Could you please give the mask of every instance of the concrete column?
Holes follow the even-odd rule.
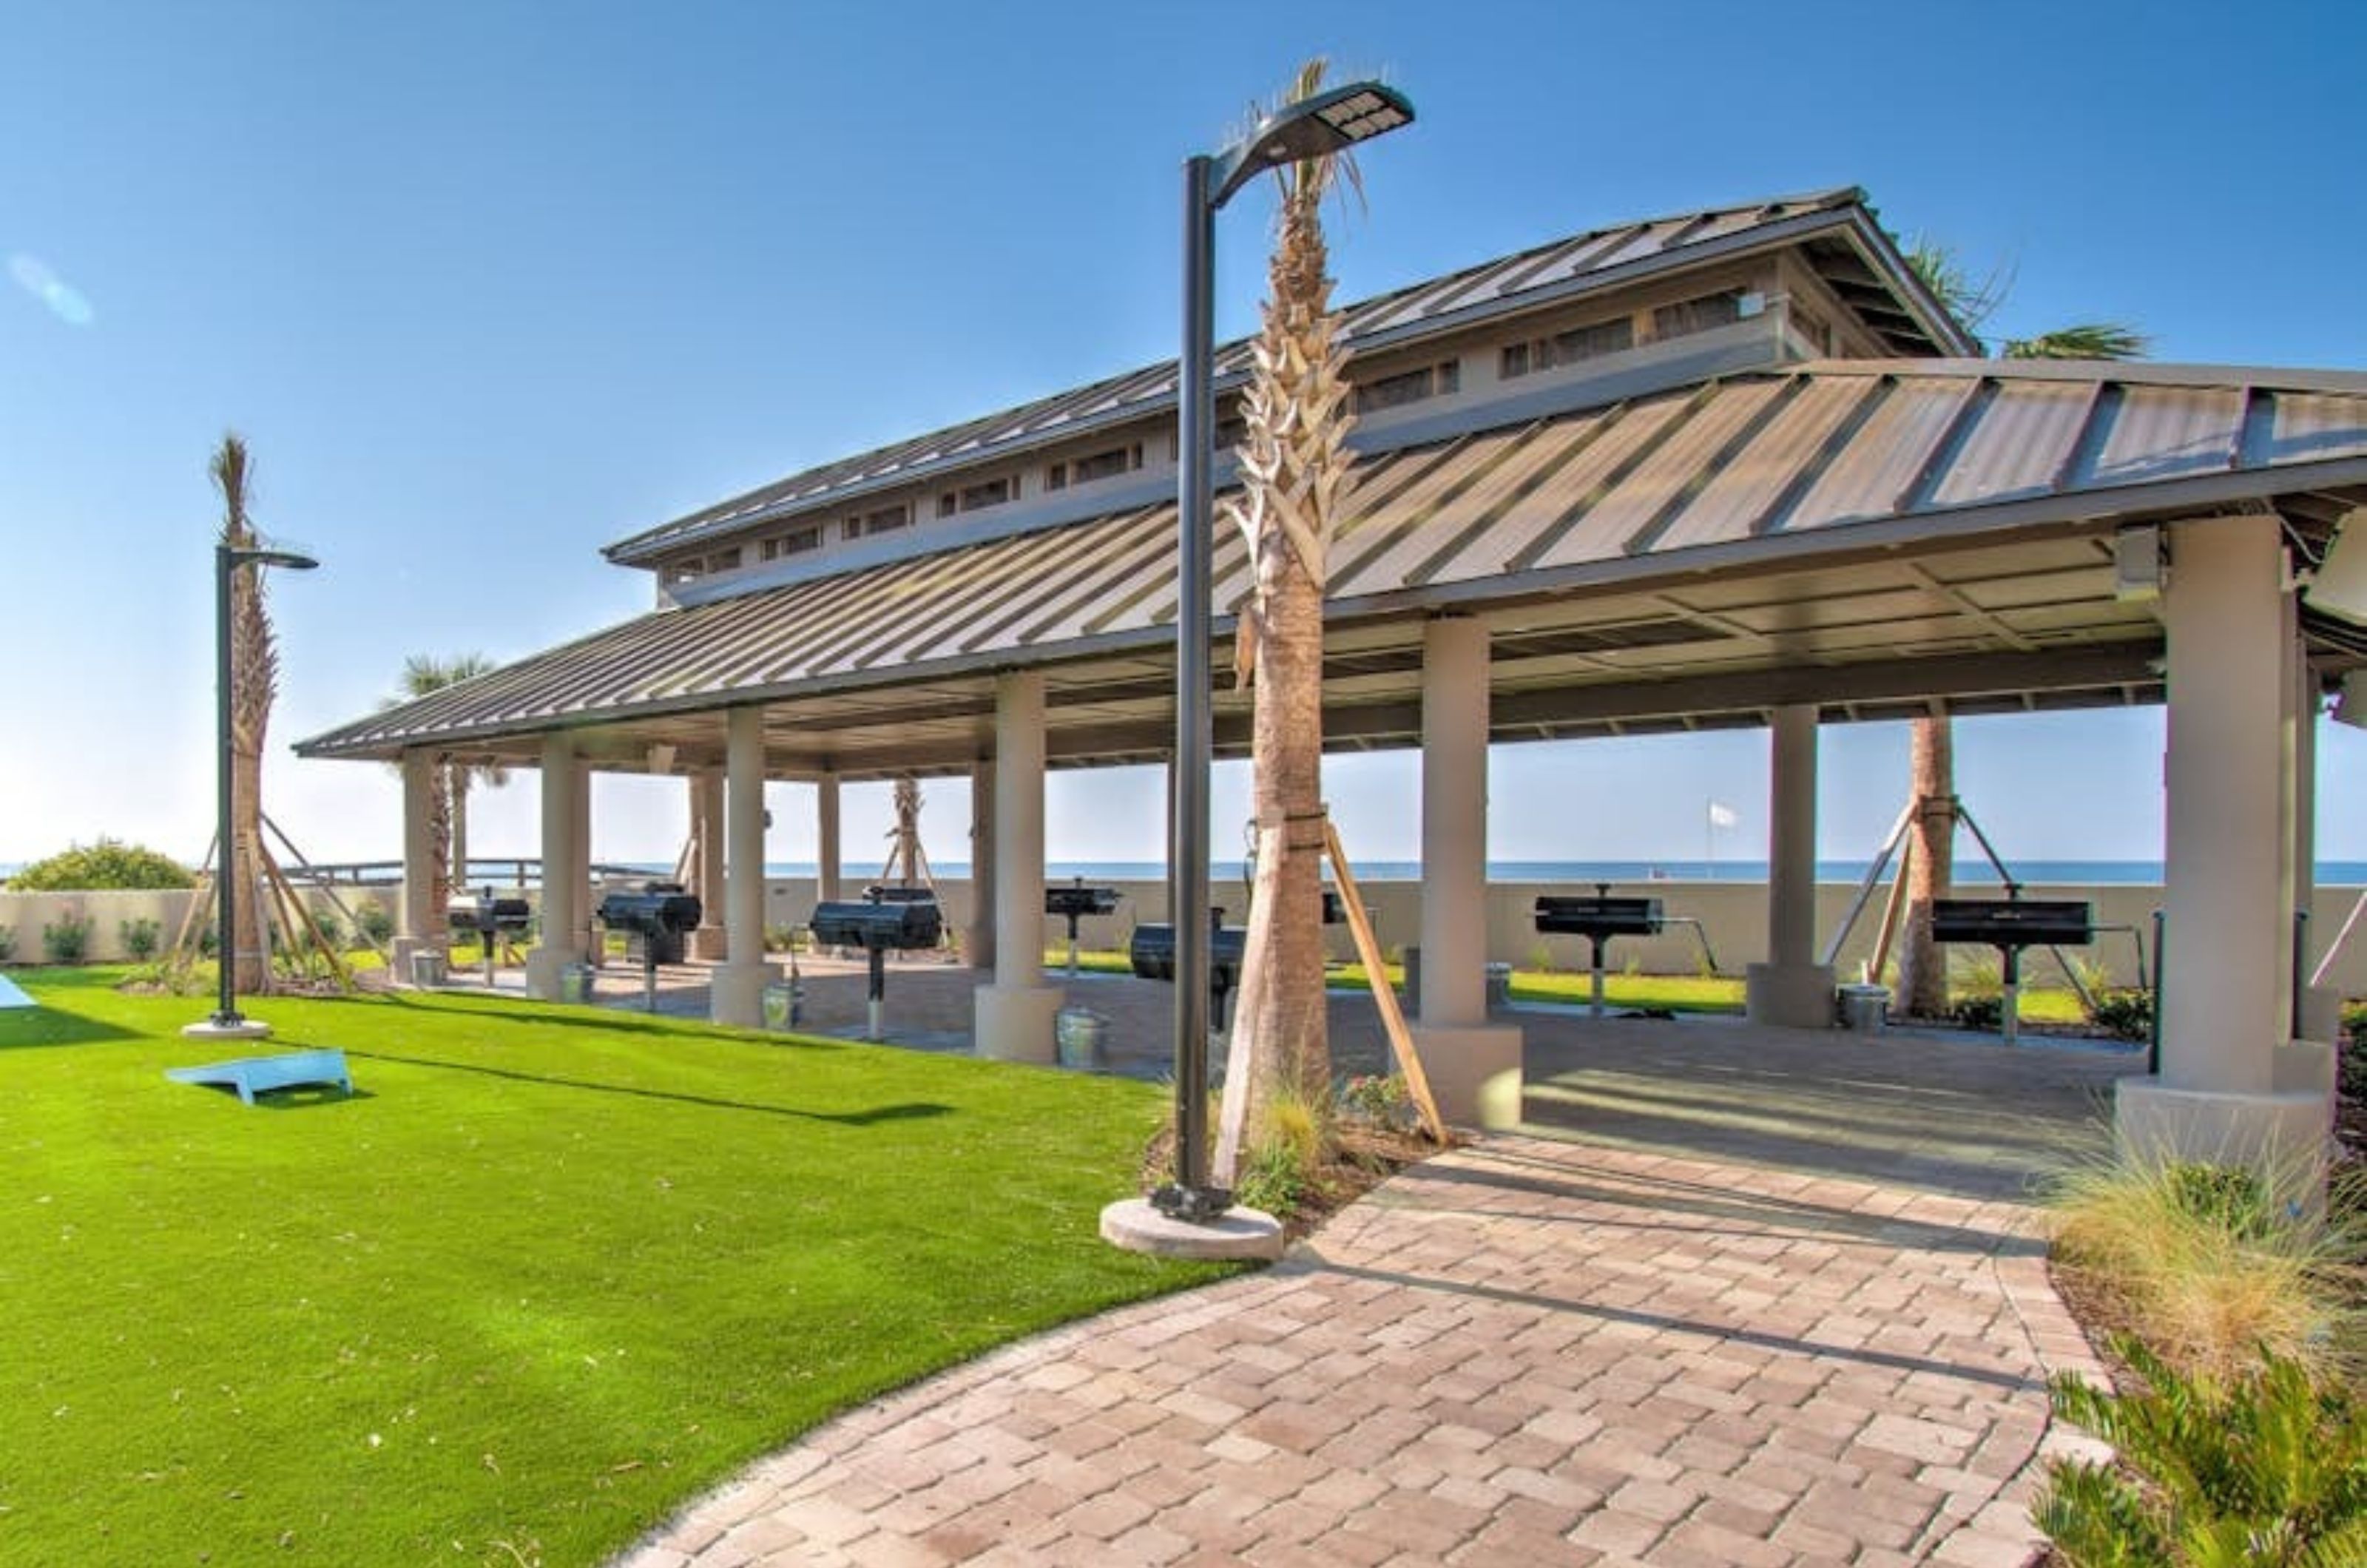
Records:
[[[1745,1009],[1751,1022],[1786,1027],[1824,1028],[1834,1021],[1834,971],[1816,962],[1816,880],[1818,712],[1814,705],[1791,705],[1773,710],[1771,725],[1772,762],[1769,905],[1771,961],[1748,967]]]
[[[539,941],[527,957],[526,976],[528,996],[546,1000],[559,999],[561,969],[582,960],[583,953],[571,944],[579,923],[576,908],[577,881],[571,872],[577,840],[574,818],[578,794],[574,778],[579,769],[570,738],[561,733],[545,737],[540,758],[541,818],[541,899]]]
[[[2331,1048],[2290,1043],[2286,1003],[2292,924],[2286,863],[2292,852],[2287,783],[2293,677],[2280,522],[2274,516],[2250,516],[2180,525],[2172,535],[2172,570],[2164,602],[2168,633],[2167,964],[2163,976],[2161,1066],[2158,1077],[2121,1081],[2115,1125],[2125,1143],[2186,1158],[2269,1160],[2271,1148],[2315,1152],[2330,1122]]]
[[[1064,995],[1059,987],[1043,985],[1044,778],[1046,756],[1044,681],[1039,671],[1006,673],[997,679],[992,837],[995,981],[975,991],[974,1038],[977,1054],[991,1059],[1043,1063],[1055,1061],[1054,1018]]]
[[[589,765],[579,765],[574,773],[573,833],[569,872],[576,890],[574,946],[595,969],[605,965],[605,936],[595,929],[595,916],[597,901],[591,875],[591,771]]]
[[[1421,719],[1421,1010],[1414,1039],[1443,1114],[1453,1123],[1495,1128],[1516,1125],[1522,1117],[1523,1038],[1518,1027],[1489,1025],[1487,1009],[1487,795],[1490,658],[1489,629],[1476,618],[1433,619],[1425,627]]]
[[[725,908],[729,960],[710,972],[711,1017],[718,1023],[752,1028],[761,1026],[763,987],[779,978],[778,968],[764,960],[765,770],[763,709],[748,705],[730,710],[727,744]]]
[[[409,982],[413,952],[437,950],[444,934],[444,911],[436,908],[432,809],[435,759],[425,750],[404,751],[401,763],[403,795],[403,864],[402,897],[397,912],[397,932],[391,954],[396,980]]]
[[[822,774],[816,782],[818,850],[818,899],[826,903],[843,900],[841,870],[842,853],[839,782],[834,774]]]
[[[2295,712],[2291,788],[2293,875],[2292,907],[2300,910],[2313,908],[2316,896],[2316,742],[2322,702],[2316,675],[2309,666],[2304,643],[2297,634],[2292,645]],[[2338,987],[2308,987],[2307,979],[2336,931],[2309,929],[2305,944],[2299,1038],[2333,1044],[2340,1039],[2342,995]]]
[[[725,824],[725,783],[722,770],[708,768],[697,771],[688,779],[695,850],[695,890],[701,902],[701,922],[693,934],[689,955],[704,961],[722,962],[730,955],[723,919],[726,884]]]
[[[992,759],[980,759],[972,770],[970,846],[969,911],[964,940],[965,959],[971,969],[993,972],[997,967],[994,772]]]

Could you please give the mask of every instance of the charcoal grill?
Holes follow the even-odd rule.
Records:
[[[698,927],[704,912],[699,899],[671,883],[646,883],[636,888],[607,893],[598,907],[595,917],[604,928],[627,933],[629,951],[643,965],[645,1011],[656,1012],[656,969],[661,962],[681,962],[685,933]]]
[[[928,889],[877,886],[867,889],[865,902],[835,901],[818,903],[808,924],[817,945],[863,948],[868,959],[867,1039],[883,1038],[886,953],[935,948],[943,937],[943,910]]]
[[[489,987],[493,984],[497,948],[507,948],[515,960],[516,942],[531,923],[531,906],[523,897],[496,897],[490,885],[479,895],[459,895],[453,898],[446,913],[450,931],[474,932],[482,947],[485,979]]]
[[[1220,1031],[1225,1025],[1227,999],[1237,986],[1246,942],[1245,927],[1222,925],[1223,907],[1211,908],[1211,936],[1208,952],[1213,1025]],[[1174,927],[1170,923],[1138,925],[1130,943],[1129,957],[1136,976],[1172,983],[1175,978]]]
[[[1045,890],[1046,914],[1066,919],[1068,946],[1067,974],[1072,979],[1078,976],[1079,926],[1083,917],[1114,914],[1120,901],[1120,891],[1113,886],[1088,886],[1080,875],[1069,886],[1048,886]]]
[[[1591,1011],[1599,1018],[1605,1010],[1605,945],[1615,937],[1659,935],[1670,925],[1689,926],[1701,942],[1705,958],[1714,971],[1716,964],[1705,932],[1697,918],[1667,915],[1661,899],[1640,896],[1612,896],[1609,883],[1597,883],[1594,896],[1539,896],[1534,910],[1535,928],[1540,934],[1571,934],[1585,937],[1591,944]]]
[[[2007,898],[1934,898],[1931,905],[1932,941],[1941,943],[1969,943],[1991,946],[2000,953],[2003,981],[2001,1024],[2003,1037],[2010,1045],[2017,1041],[2021,953],[2028,947],[2089,946],[2095,939],[2091,906],[2084,900],[2038,900],[2020,898],[2018,885],[2009,883]]]

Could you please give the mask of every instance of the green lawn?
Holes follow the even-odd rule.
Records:
[[[221,1055],[176,1036],[205,1001],[117,994],[118,971],[19,972],[40,1009],[0,1015],[0,1563],[595,1562],[737,1466],[836,1411],[1007,1338],[1210,1275],[1113,1250],[1095,1236],[1099,1206],[1126,1192],[1165,1097],[1151,1086],[854,1044],[748,1035],[617,1013],[450,996],[260,1003],[283,1045],[345,1048],[359,1094],[245,1109],[230,1094],[168,1082],[163,1069]]]

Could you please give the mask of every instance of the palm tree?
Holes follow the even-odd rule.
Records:
[[[253,995],[267,991],[270,979],[264,897],[266,883],[261,801],[262,761],[277,671],[277,651],[265,600],[262,567],[231,573],[231,741],[232,756],[232,805],[231,843],[217,846],[216,874],[231,877],[242,896],[234,902],[234,931],[221,934],[236,990]],[[248,514],[253,466],[244,441],[234,432],[225,434],[210,464],[210,476],[224,502],[220,544],[233,549],[254,548],[257,540]]]
[[[1320,214],[1323,197],[1355,172],[1346,158],[1321,157],[1277,165],[1278,232],[1268,267],[1269,293],[1253,348],[1252,378],[1242,398],[1241,491],[1225,508],[1244,536],[1254,571],[1236,644],[1236,679],[1253,684],[1253,804],[1258,822],[1283,829],[1270,840],[1278,863],[1261,867],[1261,897],[1273,898],[1257,994],[1238,998],[1248,1037],[1259,1043],[1260,1061],[1233,1065],[1252,1074],[1246,1122],[1258,1125],[1261,1108],[1278,1093],[1314,1106],[1329,1100],[1329,1062],[1320,919],[1322,613],[1327,549],[1350,469],[1344,437],[1353,424]],[[1320,90],[1327,63],[1319,58],[1300,68],[1285,101],[1297,103]]]
[[[1910,741],[1911,816],[1906,908],[1898,954],[1897,1004],[1904,1014],[1940,1017],[1948,1007],[1945,961],[1931,936],[1931,901],[1951,892],[1957,807],[1954,786],[1952,719],[1942,710],[1915,718]],[[1920,236],[1905,252],[1905,260],[1922,283],[1969,332],[1976,332],[2003,303],[2011,288],[2010,276],[1994,272],[1976,283],[1950,247]],[[2002,343],[1999,356],[2010,359],[2127,359],[2142,357],[2150,346],[2146,335],[2123,323],[2086,322]]]
[[[467,796],[474,784],[498,788],[509,783],[507,770],[497,763],[463,764],[447,756],[440,758],[431,775],[429,809],[433,861],[436,868],[433,896],[434,908],[447,908],[454,887],[466,886],[468,860]],[[474,652],[446,659],[416,654],[406,658],[401,679],[400,694],[387,705],[420,698],[492,671],[495,667],[492,661]]]

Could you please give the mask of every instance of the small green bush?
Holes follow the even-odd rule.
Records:
[[[0,964],[11,962],[15,958],[17,938],[14,929],[10,927],[0,926]]]
[[[2256,1241],[2268,1238],[2278,1220],[2277,1211],[2259,1173],[2248,1167],[2196,1162],[2174,1162],[2163,1169],[2168,1199],[2181,1214],[2242,1240]]]
[[[2121,1466],[2057,1460],[2033,1514],[2072,1568],[2189,1568],[2237,1563],[2326,1568],[2367,1562],[2367,1411],[2337,1384],[2317,1385],[2299,1363],[2271,1356],[2259,1370],[2223,1383],[2180,1373],[2133,1336],[2115,1336],[2112,1349],[2142,1378],[2144,1387],[2122,1394],[2104,1392],[2067,1374],[2051,1381],[2050,1397],[2056,1415],[2093,1432],[2115,1447]]]
[[[1950,1014],[1960,1026],[1969,1030],[1984,1032],[1995,1031],[2002,1028],[2003,1013],[2003,999],[2001,995],[1976,995],[1962,998],[1952,1005]]]
[[[119,921],[119,937],[125,951],[135,964],[146,964],[153,959],[161,943],[161,926],[154,919],[142,918]]]
[[[333,910],[323,908],[311,911],[313,922],[324,941],[334,949],[343,950],[346,946],[345,927],[341,919]]]
[[[91,846],[76,846],[21,869],[7,884],[12,890],[25,892],[184,889],[194,886],[195,876],[187,867],[156,852],[103,837]]]
[[[2087,1011],[2090,1022],[2113,1038],[2129,1041],[2145,1041],[2150,1039],[2153,1016],[2152,996],[2148,991],[2123,987],[2093,991],[2094,1000]]]
[[[76,914],[65,914],[54,922],[43,924],[42,942],[45,960],[52,964],[68,965],[82,964],[87,958],[93,923],[86,918]]]
[[[391,939],[395,930],[395,921],[391,913],[382,902],[374,899],[362,901],[353,911],[357,933],[370,944],[383,948]]]
[[[1406,1080],[1399,1074],[1351,1077],[1340,1091],[1341,1107],[1345,1112],[1384,1129],[1400,1130],[1411,1127],[1418,1117]]]

